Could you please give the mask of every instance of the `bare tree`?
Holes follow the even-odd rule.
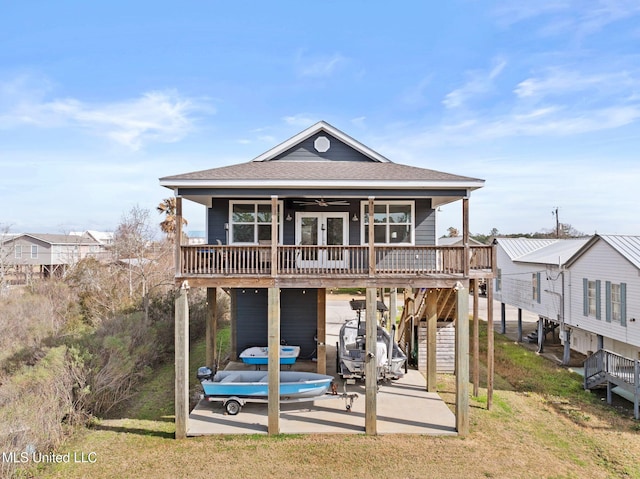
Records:
[[[114,246],[117,253],[117,260],[128,268],[130,297],[134,297],[134,291],[139,291],[142,299],[145,319],[148,319],[149,295],[152,289],[172,285],[173,258],[172,251],[172,245],[167,241],[156,241],[154,230],[150,222],[149,211],[135,206],[124,216],[114,235]]]

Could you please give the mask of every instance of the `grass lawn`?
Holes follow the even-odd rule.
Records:
[[[235,478],[277,478],[281,477],[320,478],[347,477],[394,478],[640,478],[640,425],[628,415],[609,408],[595,395],[583,391],[580,377],[515,344],[505,337],[496,334],[495,389],[492,410],[486,410],[486,389],[480,388],[480,397],[471,397],[470,434],[465,437],[435,437],[416,435],[335,435],[273,436],[257,435],[200,437],[179,441],[173,440],[173,365],[162,366],[143,387],[136,398],[114,418],[97,420],[92,428],[81,430],[57,452],[71,455],[71,462],[36,467],[29,472],[33,477],[52,478]],[[454,406],[455,377],[442,374],[439,378],[439,393],[453,410]],[[192,351],[191,367],[204,363],[204,347],[200,342]],[[88,456],[96,462],[73,463],[74,451],[77,457]]]

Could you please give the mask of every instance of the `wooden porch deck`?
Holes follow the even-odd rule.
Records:
[[[489,278],[493,276],[494,260],[491,246],[454,247],[422,246],[374,246],[372,251],[368,245],[361,246],[248,245],[244,246],[226,245],[180,245],[176,275],[176,280],[207,280],[224,279],[230,282],[241,282],[247,278],[295,282],[306,280],[366,285],[375,280],[409,282],[418,278],[438,280],[448,283],[452,280],[475,278]]]

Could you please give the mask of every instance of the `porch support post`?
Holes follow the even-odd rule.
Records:
[[[188,359],[189,351],[188,343],[189,329],[188,285],[185,281],[181,287],[175,302],[175,356],[174,360],[175,368],[175,439],[186,439],[189,411],[189,395],[188,374],[189,363]]]
[[[278,242],[278,234],[279,230],[278,227],[279,223],[278,212],[278,195],[271,195],[271,219],[272,217],[271,227],[271,277],[276,277],[278,273],[278,254],[277,250]]]
[[[570,361],[571,341],[571,330],[568,328],[564,328],[563,360],[562,363],[564,366],[569,365]]]
[[[500,334],[505,335],[506,333],[506,306],[503,302],[502,307],[505,312],[501,316],[501,329]]]
[[[469,434],[469,325],[468,290],[462,283],[458,283],[457,290],[455,341],[456,341],[456,352],[455,356],[456,368],[456,427],[458,434],[463,436]]]
[[[182,226],[182,197],[176,196],[176,202],[175,221],[174,258],[175,276],[181,276],[182,267],[181,262],[182,255],[181,254]]]
[[[473,354],[473,396],[478,398],[479,394],[479,303],[479,281],[475,278],[473,281],[473,334],[472,344]]]
[[[376,288],[367,287],[366,290],[366,310],[365,323],[366,327],[365,336],[366,351],[365,368],[365,433],[368,435],[377,435],[377,350],[377,303]],[[370,226],[373,222],[373,217],[370,213]]]
[[[464,277],[467,278],[469,277],[470,267],[470,260],[469,237],[469,198],[465,197],[462,201],[463,211],[463,244],[464,248],[463,271]]]
[[[517,341],[518,343],[522,342],[523,338],[523,334],[522,315],[522,309],[518,307],[518,332]]]
[[[539,315],[538,324],[538,330],[537,328],[538,336],[538,348],[537,352],[539,353],[543,353],[544,351],[544,340],[545,336],[544,331],[544,322],[543,318]]]
[[[239,290],[237,289],[231,289],[229,294],[230,298],[229,304],[230,334],[230,357],[234,360],[238,360],[237,341],[237,306]]]
[[[487,290],[487,409],[490,410],[492,405],[493,396],[494,374],[494,329],[493,306],[494,302],[493,297],[493,287],[488,287]]]
[[[373,277],[375,274],[375,269],[374,230],[374,201],[375,197],[371,196],[368,199],[368,245],[369,253],[368,257],[369,267],[369,276]]]
[[[426,362],[427,366],[427,392],[437,392],[437,318],[438,294],[436,289],[429,289],[426,293],[426,308],[427,330],[427,358]]]
[[[206,343],[206,366],[213,370],[219,358],[216,358],[217,317],[217,288],[207,288],[207,300],[206,323],[205,341]]]
[[[316,355],[317,359],[317,372],[321,374],[326,374],[327,363],[326,352],[326,288],[319,288],[317,291],[317,323],[316,327],[317,347]]]
[[[269,288],[268,291],[268,435],[279,434],[279,416],[280,364],[280,288]]]

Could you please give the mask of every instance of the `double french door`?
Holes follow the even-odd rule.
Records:
[[[300,249],[297,261],[298,266],[304,268],[343,268],[347,266],[348,258],[348,250],[338,247],[348,245],[348,223],[349,217],[347,212],[297,212],[296,217],[296,244],[306,247]]]

